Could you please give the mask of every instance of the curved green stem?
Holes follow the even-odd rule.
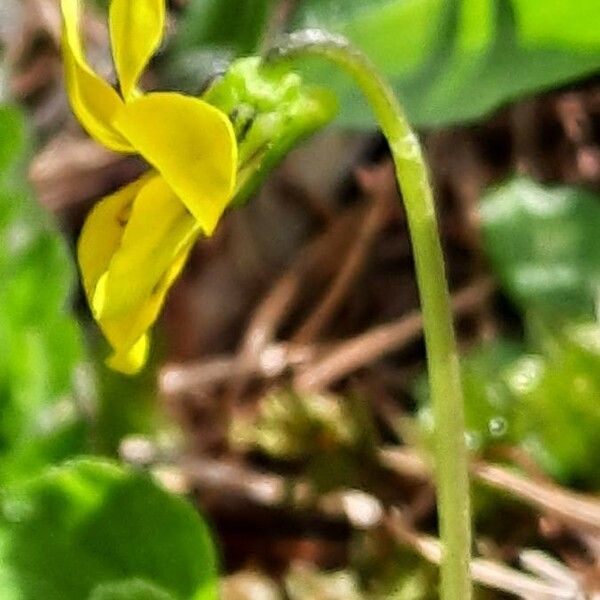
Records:
[[[432,192],[427,169],[418,140],[411,128],[390,86],[379,76],[375,67],[366,56],[350,46],[346,39],[316,30],[308,30],[289,35],[266,59],[272,61],[297,57],[318,56],[329,60],[352,76],[369,102],[388,142],[395,164],[397,178],[404,202],[413,246],[423,314],[430,386],[434,410],[436,470],[440,535],[444,550],[441,572],[441,599],[446,600],[469,600],[472,594],[469,572],[471,533],[470,528],[470,505],[467,456],[464,434],[464,412],[456,343],[454,335],[449,294]]]

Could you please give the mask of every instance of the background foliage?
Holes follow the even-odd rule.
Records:
[[[45,212],[36,204],[23,175],[27,138],[22,114],[14,107],[0,107],[0,129],[4,132],[0,141],[0,246],[3,251],[0,257],[0,340],[0,409],[2,416],[0,423],[0,481],[4,484],[30,476],[48,464],[82,451],[89,433],[85,420],[84,409],[77,401],[75,388],[76,370],[83,357],[83,343],[78,324],[67,312],[67,305],[75,276],[69,249]]]
[[[316,62],[299,65],[307,80],[329,87],[340,100],[339,116],[329,133],[307,152],[295,153],[247,205],[228,215],[218,236],[200,244],[168,310],[155,358],[140,379],[128,379],[109,373],[101,363],[103,353],[78,297],[73,249],[84,206],[140,173],[139,161],[101,154],[70,121],[61,76],[56,23],[43,11],[26,12],[36,3],[7,0],[0,3],[0,40],[9,47],[10,66],[2,65],[0,94],[12,93],[18,101],[0,107],[0,597],[10,600],[204,600],[216,597],[219,584],[226,600],[260,589],[274,599],[424,600],[437,597],[437,570],[415,553],[414,537],[399,541],[384,527],[371,528],[353,517],[398,504],[411,516],[420,544],[436,532],[429,473],[392,470],[382,459],[390,449],[410,457],[426,450],[432,424],[425,385],[411,383],[424,366],[422,346],[412,337],[374,363],[360,364],[322,392],[306,393],[293,387],[321,359],[398,318],[403,327],[417,305],[405,227],[392,180],[370,162],[387,157],[369,112],[347,79]],[[305,0],[291,4],[268,0],[192,0],[170,3],[172,36],[155,60],[145,84],[200,93],[234,58],[264,51],[286,30],[321,26],[347,36],[370,56],[397,90],[413,123],[421,127],[437,189],[450,275],[455,286],[490,275],[497,286],[481,315],[458,316],[469,445],[476,463],[494,467],[536,492],[533,500],[511,488],[474,486],[479,550],[493,547],[493,564],[521,575],[514,562],[524,547],[551,551],[553,564],[577,588],[590,578],[594,530],[573,519],[592,518],[573,509],[554,517],[578,542],[539,527],[544,497],[555,511],[582,489],[590,503],[599,489],[600,332],[597,324],[600,283],[600,221],[597,86],[593,77],[600,71],[600,5],[597,1],[475,0]],[[236,123],[259,138],[276,126],[277,138],[266,174],[287,150],[330,119],[335,104],[279,72],[262,100],[263,120]],[[282,272],[298,286],[288,314],[276,322],[263,360],[249,379],[237,371],[247,357],[238,348]],[[340,303],[317,335],[297,347],[301,327],[356,256],[362,257]],[[218,543],[198,511],[148,475],[124,465],[123,457],[154,471],[154,460],[180,476],[219,525]],[[245,114],[255,116],[245,85],[255,62],[241,62],[212,89],[228,113],[243,103]],[[85,32],[93,63],[109,73],[102,17],[106,0],[89,9]],[[310,109],[319,117],[286,134],[286,120]],[[156,391],[160,387],[187,435],[166,418]],[[227,377],[203,388],[197,381],[226,364]],[[311,261],[313,237],[335,240]],[[384,196],[389,214],[369,212],[365,198],[376,204]],[[286,355],[288,347],[318,349],[314,354]],[[488,318],[493,327],[479,330],[471,321]],[[498,598],[495,592],[478,590],[482,598]],[[350,137],[345,128],[364,130]]]

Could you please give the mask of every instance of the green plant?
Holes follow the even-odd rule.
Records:
[[[364,51],[391,82],[403,105],[411,122],[420,126],[442,126],[451,123],[477,120],[505,103],[533,92],[556,87],[596,72],[600,66],[600,36],[596,24],[600,16],[600,7],[595,0],[556,0],[541,6],[537,0],[373,0],[306,0],[300,4],[294,25],[298,27],[320,27],[344,35]],[[327,81],[341,97],[341,123],[355,127],[370,126],[369,117],[364,105],[345,80],[331,71],[320,68],[311,68],[311,74],[319,81]]]
[[[523,177],[517,177],[486,191],[481,206],[484,248],[504,292],[521,315],[525,331],[524,340],[497,339],[493,343],[473,348],[461,361],[468,438],[472,452],[484,454],[500,445],[508,444],[522,447],[547,474],[563,484],[596,491],[600,485],[594,457],[599,453],[597,432],[600,424],[597,400],[600,396],[600,332],[594,319],[600,281],[600,247],[596,233],[600,225],[600,206],[597,195],[585,190],[566,186],[543,186]],[[420,420],[426,432],[431,432],[431,410],[425,378],[418,382],[416,393],[421,402]]]
[[[468,600],[472,594],[469,572],[471,533],[468,470],[464,431],[464,411],[457,350],[453,327],[450,301],[431,185],[419,142],[411,128],[391,88],[378,74],[377,70],[367,57],[350,45],[345,39],[316,30],[309,30],[290,35],[270,55],[271,62],[316,56],[327,60],[352,78],[370,105],[389,145],[407,217],[413,248],[424,323],[429,379],[433,405],[435,460],[440,528],[440,536],[444,546],[444,558],[442,562],[440,591],[442,600]]]
[[[24,179],[23,168],[28,143],[23,114],[13,106],[0,106],[0,248],[0,347],[0,473],[0,488],[32,476],[48,465],[83,451],[90,433],[84,405],[75,384],[77,373],[84,358],[82,339],[78,324],[68,312],[67,305],[75,277],[74,269],[65,243],[51,221],[37,205]]]
[[[2,496],[0,516],[0,593],[5,600],[83,600],[112,600],[138,598],[146,600],[212,600],[217,598],[216,557],[209,530],[190,505],[163,489],[147,476],[100,459],[78,459],[47,471],[38,477]]]
[[[74,109],[86,128],[110,148],[130,153],[134,147],[155,169],[148,177],[101,203],[84,229],[82,259],[84,284],[94,315],[116,349],[122,370],[136,372],[146,360],[147,332],[197,236],[211,233],[222,211],[246,202],[275,165],[296,143],[326,125],[335,115],[332,93],[310,87],[287,64],[288,59],[326,58],[335,72],[303,65],[341,98],[343,124],[366,125],[365,98],[388,140],[409,223],[422,302],[428,358],[441,537],[445,551],[441,576],[442,599],[469,599],[470,515],[462,395],[466,395],[466,421],[481,451],[500,440],[525,444],[550,473],[568,482],[586,479],[586,465],[598,451],[592,437],[598,414],[591,399],[597,392],[597,352],[573,340],[575,328],[553,345],[559,350],[528,352],[498,346],[465,363],[461,380],[433,198],[421,148],[394,93],[399,94],[412,122],[429,125],[475,119],[509,99],[590,73],[600,65],[600,41],[594,24],[598,3],[555,3],[541,15],[532,0],[418,0],[410,1],[306,0],[291,22],[332,27],[363,47],[375,64],[341,38],[313,30],[289,36],[264,60],[255,56],[228,63],[224,74],[206,86],[201,99],[176,93],[142,94],[137,87],[139,73],[158,46],[165,16],[163,0],[148,1],[149,12],[134,12],[128,1],[114,0],[110,6],[115,60],[120,82],[118,91],[95,75],[83,57],[78,30],[78,2],[63,0],[67,82]],[[59,598],[189,600],[216,597],[215,555],[206,526],[186,505],[145,476],[101,460],[83,459],[49,470],[48,465],[87,450],[85,415],[74,400],[73,373],[82,356],[77,325],[63,310],[72,274],[60,237],[48,227],[35,230],[22,180],[14,186],[21,138],[19,121],[8,109],[0,114],[4,136],[0,148],[1,236],[10,256],[0,264],[0,299],[8,311],[0,319],[0,339],[11,352],[0,358],[0,382],[5,419],[1,431],[0,479],[6,486],[0,521],[0,592],[6,589],[8,600]],[[570,190],[552,190],[539,206],[540,188],[519,178],[490,194],[482,208],[488,253],[508,293],[529,318],[591,319],[598,298],[598,213],[592,196]],[[179,38],[163,61],[176,67],[206,51],[202,78],[195,72],[194,87],[237,55],[255,53],[275,22],[272,2],[201,1],[189,3]],[[311,411],[321,404],[344,417],[339,405],[305,397],[299,403],[283,401],[284,415],[262,415],[274,431],[293,429],[303,446],[272,446],[273,437],[255,436],[254,442],[276,454],[309,457],[309,473],[335,486],[332,470],[342,472],[348,458],[373,458],[372,441]],[[562,443],[558,422],[574,436],[578,419],[594,424],[577,444]],[[310,442],[321,436],[343,450],[319,456]],[[113,452],[128,426],[117,430],[109,420],[107,447]],[[39,414],[62,417],[65,405],[70,419],[39,422]],[[198,144],[212,150],[219,140],[226,141],[220,152],[196,152]],[[41,278],[49,279],[43,295],[32,305]],[[209,200],[223,165],[222,189]],[[41,313],[45,327],[38,332],[30,327]],[[570,402],[559,401],[578,382]],[[342,590],[357,587],[343,575]],[[576,336],[596,331],[588,323]],[[542,425],[531,431],[538,414]],[[588,19],[574,18],[587,10]]]
[[[82,396],[91,396],[90,383],[76,385],[77,373],[84,375],[82,364],[84,354],[81,331],[66,307],[74,279],[74,267],[65,242],[49,218],[36,203],[24,179],[23,166],[27,144],[23,115],[14,107],[0,106],[0,244],[4,251],[0,259],[0,346],[0,553],[0,597],[7,600],[69,599],[114,600],[205,600],[216,598],[216,558],[208,528],[192,507],[160,487],[148,477],[98,458],[73,459],[56,468],[66,459],[92,452],[94,437],[102,431],[91,426],[97,415],[94,405],[84,405]]]
[[[542,5],[536,0],[318,0],[302,0],[288,25],[292,28],[317,27],[345,36],[366,53],[392,85],[413,124],[420,126],[437,127],[457,122],[476,121],[506,103],[537,91],[555,88],[594,74],[600,66],[600,36],[596,24],[600,16],[600,9],[596,0],[556,0]],[[197,90],[198,82],[222,68],[231,57],[255,53],[260,49],[269,22],[277,21],[272,0],[254,2],[231,0],[192,0],[183,14],[182,34],[167,52],[163,62],[164,76],[182,86]],[[367,128],[373,124],[365,103],[345,78],[334,70],[321,65],[310,65],[307,74],[336,92],[341,102],[339,125]]]

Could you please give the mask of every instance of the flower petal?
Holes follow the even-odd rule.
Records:
[[[124,373],[132,374],[138,371],[146,361],[149,342],[147,332],[157,318],[170,288],[180,273],[200,232],[199,226],[158,174],[152,172],[96,204],[86,221],[78,245],[78,256],[85,292],[100,327],[115,351],[108,362],[111,367]]]
[[[112,368],[127,374],[133,374],[139,371],[146,362],[148,347],[148,330],[155,322],[163,306],[167,294],[173,284],[180,274],[187,260],[189,253],[195,242],[194,237],[183,247],[151,294],[138,306],[133,308],[130,313],[122,315],[116,319],[102,319],[99,324],[115,351],[108,363]]]
[[[135,92],[138,81],[149,60],[159,46],[162,38],[165,21],[165,0],[112,0],[110,7],[110,30],[113,55],[122,93],[126,101],[132,98]]]
[[[201,100],[175,93],[151,93],[127,103],[116,117],[115,125],[143,157],[159,171],[170,186],[196,219],[206,234],[211,234],[234,192],[237,163],[237,148],[235,135],[230,122],[225,114]]]
[[[85,59],[79,28],[81,9],[80,0],[61,0],[61,6],[63,21],[62,47],[66,87],[73,111],[87,132],[103,145],[113,150],[121,152],[132,152],[132,148],[119,132],[113,127],[112,122],[116,113],[121,107],[123,103],[116,91],[93,71]]]
[[[88,216],[81,233],[78,244],[78,259],[84,287],[88,300],[91,305],[98,282],[108,269],[115,253],[121,245],[125,227],[129,219],[133,204],[140,191],[157,174],[153,173],[144,176],[113,194],[98,202]]]
[[[133,375],[141,370],[147,360],[149,348],[149,336],[145,333],[130,349],[126,350],[120,349],[116,351],[106,360],[106,364],[113,370],[129,375]]]
[[[156,174],[139,192],[136,198],[119,247],[115,252],[106,272],[99,281],[93,299],[94,313],[99,320],[114,318],[129,312],[151,295],[182,249],[192,239],[196,239],[200,233],[197,222],[161,177]]]

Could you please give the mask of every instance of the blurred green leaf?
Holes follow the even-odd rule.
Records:
[[[513,394],[505,379],[505,373],[517,359],[523,355],[524,349],[520,344],[508,340],[500,339],[473,349],[461,361],[461,378],[464,392],[465,418],[468,445],[471,450],[481,452],[494,444],[515,442],[516,438],[514,426],[515,418],[516,402]],[[421,407],[419,411],[419,419],[427,436],[432,435],[434,424],[429,398],[428,386],[426,377],[422,377],[416,382],[415,393]]]
[[[101,585],[96,588],[89,598],[89,600],[177,600],[174,596],[143,580],[136,579],[128,581]]]
[[[579,315],[592,316],[600,292],[600,198],[590,192],[567,187],[545,188],[526,178],[517,178],[491,191],[484,197],[481,207],[481,214],[486,251],[507,293],[524,310],[538,310],[566,320]]]
[[[205,84],[207,80],[224,71],[232,60],[241,57],[257,54],[268,30],[269,22],[273,10],[277,4],[276,0],[191,0],[184,10],[179,22],[178,30],[161,61],[162,73],[167,83],[189,92],[198,92]]]
[[[5,182],[12,173],[14,169],[22,159],[26,144],[25,128],[22,115],[15,107],[0,105],[0,131],[2,135],[0,139],[0,181]]]
[[[323,27],[330,31],[343,34],[364,51],[388,74],[396,76],[409,75],[421,66],[427,59],[431,48],[435,45],[437,34],[443,25],[446,15],[445,4],[457,4],[443,0],[372,0],[368,3],[361,0],[305,0],[300,2],[294,25],[296,27]]]
[[[509,379],[513,392],[518,399],[518,408],[516,420],[517,434],[522,443],[545,471],[563,483],[595,490],[600,489],[600,473],[597,467],[597,458],[600,454],[600,329],[597,324],[589,325],[572,325],[564,330],[551,357],[545,359],[526,356],[512,367]]]
[[[122,440],[130,435],[141,435],[153,441],[164,440],[168,437],[175,443],[175,426],[169,418],[159,398],[157,378],[161,358],[164,354],[160,338],[153,343],[147,365],[141,373],[133,378],[117,372],[106,366],[104,359],[110,350],[104,338],[95,337],[92,350],[95,360],[97,378],[98,398],[95,427],[97,453],[117,457]]]
[[[536,0],[371,0],[305,0],[300,5],[295,27],[317,26],[345,35],[367,54],[391,81],[399,94],[412,122],[422,126],[438,126],[450,123],[476,120],[506,102],[530,93],[558,86],[595,72],[600,68],[600,4],[595,0],[559,0],[543,4]],[[349,80],[315,64],[310,70],[318,80],[329,83],[340,95],[342,107],[342,123],[349,126],[369,127],[372,123],[369,111]]]
[[[86,428],[79,409],[72,398],[75,370],[82,357],[82,343],[77,323],[65,310],[74,276],[74,268],[64,241],[42,209],[34,202],[22,172],[26,139],[23,116],[13,107],[0,107],[0,246],[4,250],[0,255],[0,367],[0,482],[5,484],[28,476],[47,464],[82,451],[85,445]]]
[[[187,6],[181,20],[177,38],[175,43],[179,51],[187,51],[207,46],[226,50],[234,57],[250,54],[257,51],[266,31],[270,14],[275,4],[275,0],[192,0]]]
[[[0,519],[0,596],[4,600],[116,600],[137,598],[147,600],[212,600],[217,598],[217,582],[215,553],[207,526],[185,501],[168,493],[143,474],[121,468],[107,461],[79,459],[47,472],[17,491],[3,495]]]
[[[600,327],[596,324],[571,324],[554,330],[552,343],[546,341],[541,349],[543,353],[531,353],[518,344],[501,340],[474,350],[460,361],[463,382],[467,436],[471,449],[481,453],[498,443],[523,446],[544,471],[562,483],[594,490],[600,489],[600,478],[596,458],[600,453]],[[421,404],[419,416],[427,441],[433,429],[433,422],[427,393],[426,381],[423,377],[417,384],[415,393]],[[478,511],[489,510],[490,502],[477,491],[475,504],[488,504]],[[548,327],[546,337],[550,335]]]
[[[231,443],[242,449],[257,448],[272,458],[284,460],[305,460],[336,449],[351,449],[368,445],[367,438],[368,434],[348,401],[342,397],[322,394],[297,394],[287,390],[279,390],[269,394],[260,400],[257,415],[250,418],[240,416],[233,421],[230,435]]]

